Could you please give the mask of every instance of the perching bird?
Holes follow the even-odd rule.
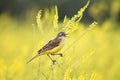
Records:
[[[65,43],[66,37],[66,33],[64,32],[59,32],[56,37],[57,38],[55,38],[52,40],[51,40],[44,46],[38,51],[37,55],[36,55],[26,63],[29,63],[30,62],[37,57],[44,54],[48,54],[47,55],[51,60],[53,63],[53,65],[56,61],[57,60],[53,60],[50,55],[58,55],[62,56],[62,53],[58,53],[60,54],[56,53],[61,50],[63,47]]]

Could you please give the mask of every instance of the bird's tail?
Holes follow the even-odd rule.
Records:
[[[36,55],[27,62],[26,64],[30,63],[30,62],[40,55],[41,54],[38,54]]]

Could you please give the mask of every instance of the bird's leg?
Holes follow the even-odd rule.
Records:
[[[63,54],[61,53],[57,54],[50,54],[53,55],[58,55],[62,57],[63,57]]]
[[[50,56],[49,54],[46,55],[50,58],[53,63],[54,65],[56,61],[57,60],[53,60]]]

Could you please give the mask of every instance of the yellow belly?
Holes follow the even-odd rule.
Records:
[[[65,43],[65,39],[63,39],[59,45],[59,46],[56,47],[43,53],[41,54],[54,54],[61,50],[63,47]]]
[[[54,54],[61,50],[63,47],[63,45],[59,45],[59,46],[52,49],[45,52],[45,54]]]

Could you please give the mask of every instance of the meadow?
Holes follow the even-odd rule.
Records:
[[[7,13],[1,15],[0,18],[0,80],[119,80],[120,78],[120,61],[119,63],[120,57],[120,31],[118,28],[116,31],[115,27],[120,25],[115,24],[114,25],[112,20],[106,20],[103,24],[99,24],[99,22],[97,22],[97,24],[94,23],[88,26],[82,23],[79,23],[82,17],[84,11],[87,7],[87,3],[77,14],[70,19],[66,17],[65,18],[63,22],[58,22],[58,18],[57,7],[51,11],[45,9],[45,13],[41,19],[40,19],[42,11],[40,11],[35,15],[37,15],[35,19],[31,20],[30,16],[26,16],[28,17],[23,21],[19,21],[10,17]],[[65,56],[61,57],[57,56],[53,56],[53,58],[57,60],[56,64],[54,66],[52,63],[49,58],[45,55],[43,55],[39,57],[30,63],[26,64],[27,61],[35,55],[40,48],[50,40],[54,38],[59,31],[63,31],[69,34],[69,36],[66,41],[64,48],[60,51]],[[32,14],[34,11],[30,13],[27,14]]]

